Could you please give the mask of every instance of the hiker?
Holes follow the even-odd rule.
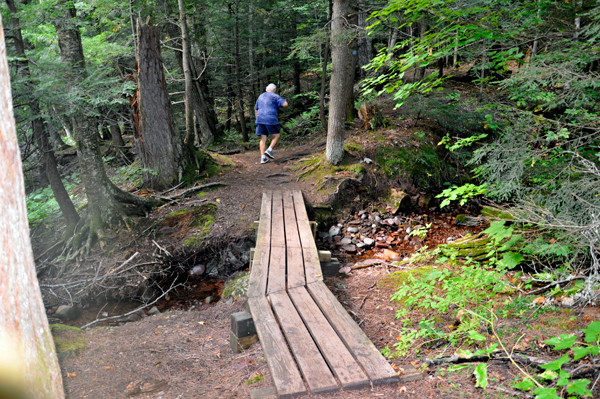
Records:
[[[276,89],[276,85],[271,83],[266,88],[266,92],[260,95],[256,102],[255,111],[256,136],[260,136],[261,165],[269,161],[269,158],[274,159],[273,150],[279,139],[281,126],[277,118],[278,110],[281,107],[288,107],[288,102],[275,93]],[[268,149],[265,150],[268,135],[272,135],[272,140]]]

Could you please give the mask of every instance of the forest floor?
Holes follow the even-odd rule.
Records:
[[[251,392],[273,386],[259,341],[240,354],[234,353],[229,347],[230,315],[245,309],[245,298],[231,298],[211,303],[197,302],[186,310],[173,307],[153,316],[144,316],[140,321],[92,328],[82,333],[86,344],[77,354],[61,361],[67,398],[125,398],[132,397],[164,399],[203,398],[249,398]],[[222,182],[227,185],[204,194],[201,201],[217,206],[215,220],[208,238],[241,237],[252,233],[252,222],[258,218],[263,190],[301,189],[311,205],[328,203],[330,196],[322,189],[323,181],[299,178],[306,170],[302,165],[325,151],[325,137],[316,136],[299,143],[281,142],[275,151],[276,159],[261,165],[258,148],[226,157],[236,164],[203,182]],[[490,398],[513,397],[515,392],[510,383],[519,377],[519,372],[507,362],[493,361],[488,363],[489,388],[485,390],[476,387],[472,368],[449,370],[446,365],[422,368],[424,358],[452,355],[456,349],[444,342],[433,346],[421,341],[418,349],[412,348],[403,356],[389,360],[401,374],[403,365],[410,364],[424,371],[424,380],[321,395],[308,395],[312,398]],[[327,277],[325,282],[379,349],[392,348],[405,332],[395,318],[400,303],[389,300],[398,287],[398,282],[407,280],[399,272],[411,272],[423,266],[431,269],[432,265],[417,264],[394,267],[388,262],[374,263],[370,266],[353,270],[347,276]],[[597,307],[578,310],[550,307],[528,318],[533,326],[526,334],[527,344],[538,349],[531,354],[544,357],[548,355],[548,349],[544,350],[543,340],[560,333],[576,331],[597,318]],[[408,120],[397,122],[393,120],[384,133],[386,140],[365,135],[357,126],[347,131],[347,142],[361,145],[355,161],[360,163],[365,151],[375,155],[378,146],[393,141],[398,146],[410,146],[413,135],[427,129],[427,123]],[[430,220],[433,226],[426,245],[433,246],[464,235],[480,231],[487,226],[461,227],[453,224],[458,208],[442,212],[433,208],[403,215],[408,220]],[[384,204],[360,199],[360,194],[326,226],[320,226],[323,232],[336,223],[345,230],[354,221],[358,224],[360,212],[386,208]],[[333,252],[345,264],[385,258],[390,254],[384,247],[352,255],[337,248],[335,243],[319,240],[318,245]],[[420,240],[389,241],[400,258],[410,257],[425,243]],[[409,317],[418,325],[420,320],[432,316],[414,311]],[[436,319],[441,326],[453,324],[451,315],[442,315]],[[183,202],[166,207],[159,212],[171,212],[187,205]],[[524,303],[520,313],[529,312],[532,303]],[[520,319],[506,321],[518,323]],[[461,212],[473,212],[465,208]]]

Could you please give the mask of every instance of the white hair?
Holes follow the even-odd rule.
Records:
[[[266,87],[266,91],[273,91],[273,93],[276,89],[276,85],[272,83],[270,84]]]

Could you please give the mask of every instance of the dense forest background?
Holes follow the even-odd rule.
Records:
[[[254,103],[270,82],[291,105],[279,113],[284,142],[292,143],[327,136],[322,157],[309,161],[330,167],[344,165],[351,152],[372,156],[356,145],[345,145],[345,129],[354,129],[373,139],[394,129],[391,117],[425,123],[439,141],[430,153],[411,152],[410,169],[400,163],[400,152],[382,150],[374,161],[390,186],[404,178],[419,196],[437,196],[436,207],[472,205],[493,221],[476,264],[471,256],[441,248],[432,254],[442,260],[461,258],[465,281],[473,285],[455,289],[456,297],[472,288],[493,291],[518,266],[532,278],[523,286],[516,284],[512,292],[543,286],[528,293],[571,296],[575,305],[597,305],[600,292],[600,5],[597,0],[439,0],[318,0],[232,0],[228,1],[122,0],[53,1],[5,0],[1,5],[18,139],[25,178],[29,222],[33,233],[49,230],[36,250],[53,259],[39,275],[64,273],[68,262],[83,262],[96,245],[104,249],[109,228],[132,228],[132,217],[142,217],[176,198],[168,192],[193,186],[213,176],[219,155],[256,150],[258,140],[254,135]],[[436,291],[426,283],[399,290],[397,296],[431,297]],[[578,360],[598,353],[598,333],[594,337]],[[578,395],[590,396],[600,377],[588,391],[588,381]],[[447,312],[450,301],[441,300],[436,304]],[[423,239],[432,224],[420,226]],[[474,315],[472,325],[476,332],[480,322]],[[440,272],[431,281],[450,277]]]

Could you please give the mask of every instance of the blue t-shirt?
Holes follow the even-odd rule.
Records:
[[[280,123],[277,118],[278,110],[287,101],[273,92],[265,92],[260,95],[256,102],[255,108],[258,112],[257,113],[255,124],[276,125]]]

